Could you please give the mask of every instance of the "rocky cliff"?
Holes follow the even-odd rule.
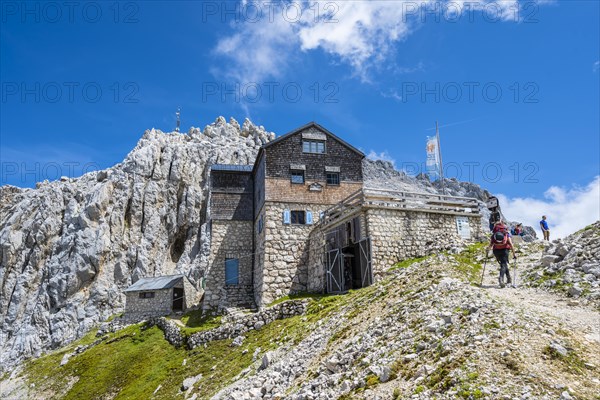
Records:
[[[600,309],[600,220],[593,224],[563,239],[559,239],[545,243],[541,258],[530,264],[526,278],[529,285],[543,288],[547,290],[561,292],[583,303],[590,302]]]
[[[2,365],[6,366],[23,357],[40,354],[42,350],[59,346],[80,336],[99,322],[122,310],[124,299],[122,290],[140,277],[183,272],[194,281],[201,275],[207,254],[206,207],[208,166],[214,163],[252,164],[259,148],[275,136],[247,120],[240,126],[233,118],[228,124],[222,116],[202,131],[193,127],[187,134],[172,133],[167,134],[155,129],[147,131],[122,163],[106,170],[86,174],[80,178],[41,183],[34,189],[21,189],[9,186],[0,188],[2,200],[0,224],[1,343]]]
[[[106,170],[90,173],[78,178],[39,183],[35,189],[22,189],[10,186],[1,187],[0,230],[0,311],[2,318],[0,329],[0,352],[3,366],[9,366],[25,357],[38,355],[44,350],[61,346],[81,336],[91,328],[110,316],[122,311],[124,303],[123,289],[141,277],[165,274],[184,273],[196,284],[203,273],[211,238],[206,230],[208,178],[208,167],[214,163],[253,164],[259,147],[276,136],[246,120],[241,127],[233,118],[229,122],[220,117],[202,130],[193,127],[187,134],[166,133],[156,130],[148,130],[122,163]],[[363,167],[366,186],[417,192],[436,192],[440,188],[422,177],[413,179],[386,162],[365,160]],[[489,194],[475,184],[446,180],[446,193],[485,200]]]

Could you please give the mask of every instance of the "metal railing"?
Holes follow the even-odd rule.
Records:
[[[321,221],[322,225],[329,225],[335,222],[343,220],[363,209],[371,208],[404,210],[457,215],[472,215],[480,213],[478,200],[473,198],[425,193],[403,192],[384,189],[361,189],[353,193],[337,204],[324,211]]]

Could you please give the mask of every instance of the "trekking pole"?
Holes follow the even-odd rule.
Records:
[[[480,283],[480,287],[482,287],[482,285],[484,277],[486,266],[488,258],[487,252],[486,251],[485,258],[485,259],[482,273]]]
[[[517,286],[517,259],[515,256],[514,261],[514,276],[513,287],[516,288]]]

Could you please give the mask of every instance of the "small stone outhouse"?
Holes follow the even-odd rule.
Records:
[[[171,275],[164,276],[141,278],[125,290],[126,297],[125,318],[139,319],[156,316],[168,315],[174,312],[182,312],[197,305],[199,298],[199,293],[185,275]]]

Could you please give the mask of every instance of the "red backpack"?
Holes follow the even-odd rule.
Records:
[[[492,238],[493,249],[505,249],[510,248],[510,244],[508,242],[508,236],[509,238],[508,232],[503,232],[499,230],[497,232],[493,233]]]
[[[508,229],[507,226],[502,223],[503,224],[498,224],[494,226],[492,232],[494,233],[498,232],[502,232],[504,234],[508,233]]]

